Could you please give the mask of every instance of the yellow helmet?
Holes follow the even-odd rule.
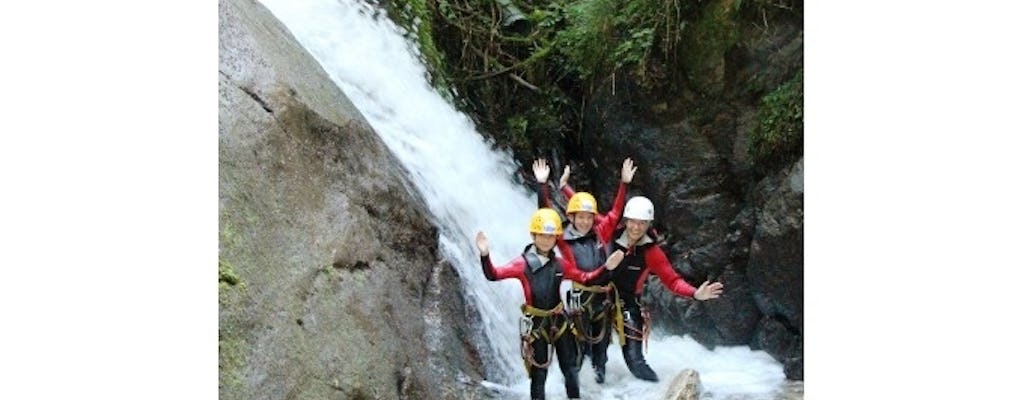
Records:
[[[560,235],[563,233],[562,228],[562,222],[560,217],[556,211],[550,208],[541,208],[534,213],[530,220],[529,229],[531,233]]]
[[[590,194],[586,192],[576,192],[570,199],[567,205],[566,213],[573,213],[583,211],[597,214],[597,203],[595,198]]]

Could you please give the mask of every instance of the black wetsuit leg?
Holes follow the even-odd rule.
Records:
[[[555,350],[560,368],[564,378],[567,396],[571,399],[579,398],[579,382],[578,378],[579,364],[578,359],[579,355],[578,342],[571,332],[567,331],[555,341]]]
[[[636,377],[642,380],[657,382],[658,378],[657,375],[646,362],[643,353],[643,345],[641,341],[630,338],[626,338],[626,342],[622,347],[624,359],[630,372]],[[623,316],[627,334],[635,336],[642,331],[643,323],[639,307],[629,307],[623,309]]]

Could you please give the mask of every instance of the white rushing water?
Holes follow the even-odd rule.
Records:
[[[416,49],[402,36],[403,30],[381,15],[377,8],[357,0],[261,0],[317,60],[360,111],[407,170],[440,227],[441,252],[461,274],[465,299],[480,313],[481,350],[487,368],[489,388],[505,393],[501,397],[528,398],[529,384],[519,354],[517,317],[523,297],[517,281],[488,282],[480,271],[478,255],[473,240],[476,231],[483,230],[490,240],[492,259],[501,264],[517,256],[530,240],[526,223],[537,205],[532,193],[513,183],[516,167],[509,154],[492,150],[472,124],[430,86]],[[582,396],[592,399],[654,399],[660,396],[673,376],[685,367],[698,370],[708,398],[772,399],[785,380],[781,365],[765,353],[742,347],[707,350],[688,337],[655,335],[649,344],[648,362],[663,379],[656,384],[635,380],[626,369],[619,348],[613,344],[610,349],[606,384],[596,385],[588,363],[580,374]],[[550,399],[566,398],[561,375],[554,362],[545,388]]]

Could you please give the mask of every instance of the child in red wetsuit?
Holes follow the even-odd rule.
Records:
[[[590,272],[583,272],[577,268],[570,249],[561,238],[562,222],[556,211],[549,208],[543,208],[536,211],[530,219],[529,230],[534,241],[526,247],[521,255],[500,266],[492,265],[489,254],[489,244],[483,232],[477,232],[476,243],[481,255],[481,263],[484,274],[491,281],[513,278],[519,280],[522,286],[525,299],[523,306],[522,347],[524,359],[531,382],[531,399],[544,399],[544,385],[553,352],[557,354],[559,365],[564,377],[567,396],[572,399],[579,399],[579,390],[576,340],[571,333],[559,292],[559,287],[563,279],[585,283],[615,269],[624,256],[621,251],[610,255],[602,267]],[[557,256],[553,251],[556,243],[563,257]]]
[[[597,270],[605,263],[608,253],[608,245],[619,222],[625,200],[626,187],[632,180],[637,169],[629,157],[622,162],[620,181],[613,205],[605,214],[600,214],[596,199],[589,192],[574,192],[567,184],[569,169],[568,165],[560,181],[561,192],[569,199],[566,208],[568,223],[564,228],[563,238],[569,246],[579,269],[586,272]],[[605,379],[605,367],[607,360],[607,348],[610,343],[614,305],[608,294],[614,290],[610,283],[610,277],[606,276],[592,281],[589,285],[574,282],[572,291],[567,294],[567,300],[573,310],[573,321],[578,330],[580,347],[584,356],[590,356],[597,383],[603,383]],[[546,184],[551,170],[544,159],[533,162],[534,176],[538,183],[538,201],[543,206],[551,206],[551,201]]]

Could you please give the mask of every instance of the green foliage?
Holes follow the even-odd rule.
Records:
[[[748,151],[756,167],[763,169],[773,169],[796,160],[803,152],[803,73],[801,69],[793,78],[762,98],[761,105],[758,114],[758,124],[752,133]]]
[[[678,0],[577,0],[566,8],[566,26],[555,34],[555,40],[566,61],[564,67],[582,80],[605,76],[625,68],[642,80],[657,78],[648,73],[652,63],[673,59],[680,40],[680,31],[684,9],[688,11],[687,4]]]
[[[615,0],[580,0],[565,8],[567,25],[564,29],[555,33],[556,46],[566,61],[564,69],[577,75],[579,79],[586,80],[596,73],[606,69],[610,59],[608,54],[609,43],[614,41],[615,32],[613,18],[616,5]]]
[[[512,147],[519,149],[535,149],[539,150],[557,147],[563,136],[562,132],[564,131],[559,113],[561,107],[556,100],[532,106],[522,112],[510,116],[506,121],[506,127]]]
[[[509,133],[513,146],[518,147],[529,146],[529,142],[527,134],[527,130],[529,126],[529,121],[524,116],[518,115],[513,115],[508,118],[506,122],[507,130]]]
[[[622,41],[616,48],[612,56],[618,66],[630,64],[642,64],[645,60],[654,40],[654,28],[644,28],[631,33],[630,37]]]
[[[456,105],[472,117],[481,130],[491,135],[499,145],[511,148],[518,158],[528,158],[537,151],[581,145],[567,141],[580,137],[580,111],[611,76],[627,74],[644,90],[654,90],[683,80],[681,64],[688,58],[692,47],[704,46],[699,40],[709,40],[714,46],[703,58],[720,58],[737,39],[737,23],[732,18],[741,5],[740,0],[714,0],[710,2],[686,0],[516,0],[483,2],[472,0],[394,0],[388,3],[389,14],[401,25],[415,34],[424,58],[434,72],[435,86],[457,91]],[[683,34],[699,20],[698,43],[689,43],[684,57]]]

